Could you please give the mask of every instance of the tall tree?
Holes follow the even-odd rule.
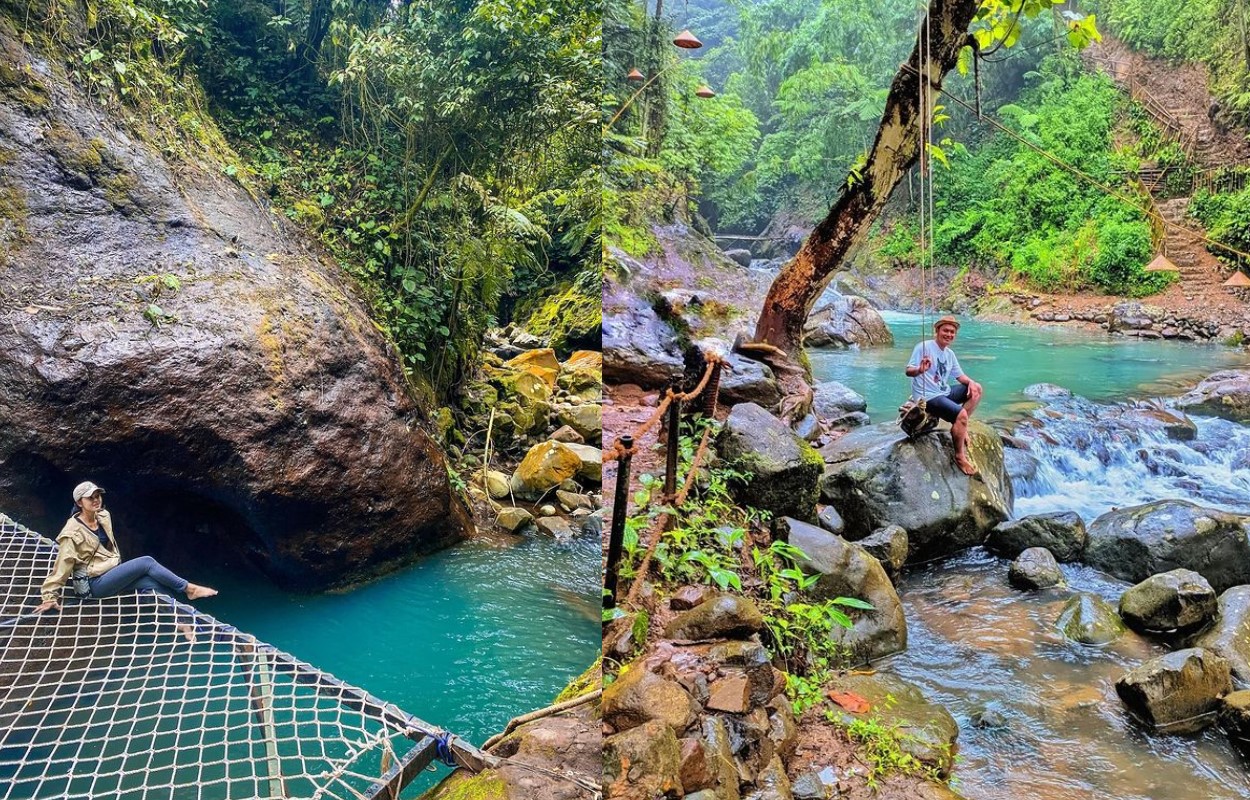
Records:
[[[934,101],[947,74],[956,67],[965,48],[985,49],[1013,45],[1020,35],[1020,16],[1033,17],[1064,0],[931,0],[910,56],[894,77],[873,145],[862,166],[847,183],[825,218],[816,226],[793,259],[779,273],[770,288],[757,323],[753,344],[740,347],[768,362],[783,382],[788,398],[783,407],[786,416],[799,417],[810,407],[811,390],[797,358],[802,346],[802,328],[813,305],[857,244],[861,243],[902,177],[916,164],[921,152],[923,124],[932,118]],[[1068,39],[1078,46],[1096,36],[1091,18],[1073,24]],[[920,83],[928,84],[927,108],[921,108]]]

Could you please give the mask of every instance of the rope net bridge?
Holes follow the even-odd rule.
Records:
[[[31,614],[57,551],[54,543],[0,514],[0,800],[26,799],[225,800],[237,798],[391,799],[432,761],[469,766],[484,755],[461,740],[250,636],[167,596],[148,592],[82,601],[63,599],[61,613]]]

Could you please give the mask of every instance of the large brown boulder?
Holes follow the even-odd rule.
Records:
[[[878,311],[866,299],[851,295],[838,295],[812,311],[804,325],[804,341],[807,346],[843,348],[853,346],[869,347],[893,345],[894,337]]]
[[[9,101],[0,106],[0,136],[3,140],[0,297],[0,494],[6,511],[47,532],[61,526],[74,484],[88,478],[105,486],[127,552],[153,554],[171,566],[193,566],[199,558],[244,558],[285,586],[307,589],[346,585],[409,562],[420,554],[463,538],[471,522],[449,488],[446,465],[395,354],[334,262],[217,168],[202,168],[189,159],[172,166],[145,137],[123,129],[49,60],[27,49],[13,29],[0,27],[3,70],[38,85],[39,107]],[[41,63],[50,73],[26,70],[31,63]],[[204,117],[205,137],[217,135]]]
[[[1228,661],[1234,676],[1243,686],[1250,686],[1250,585],[1231,587],[1220,595],[1217,602],[1217,614],[1214,626],[1204,631],[1193,641],[1192,645],[1217,653]]]
[[[1194,732],[1214,722],[1219,708],[1219,698],[1232,690],[1229,663],[1217,654],[1200,648],[1190,648],[1156,657],[1125,674],[1116,684],[1116,692],[1133,714],[1143,722],[1165,733],[1181,734]]]

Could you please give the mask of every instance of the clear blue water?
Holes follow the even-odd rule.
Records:
[[[1020,391],[1035,383],[1056,383],[1092,401],[1117,401],[1129,398],[1175,393],[1182,386],[1219,369],[1250,364],[1248,352],[1219,345],[1156,340],[1148,341],[1080,330],[1072,326],[1032,326],[963,320],[953,347],[965,372],[984,386],[986,393],[977,415],[989,418],[1011,416],[1032,404]],[[838,380],[865,397],[873,421],[892,420],[910,391],[910,380],[902,373],[913,348],[920,340],[922,328],[920,315],[892,312],[882,313],[896,340],[895,347],[854,350],[808,350],[817,380]]]
[[[258,580],[207,573],[196,578],[221,590],[219,597],[197,602],[199,608],[286,651],[430,723],[444,727],[479,745],[515,716],[549,704],[561,689],[590,665],[600,649],[600,543],[591,536],[561,546],[548,537],[533,536],[512,547],[474,541],[433,555],[408,569],[346,593],[314,595],[286,593]],[[432,774],[414,784],[403,797],[414,797],[433,781]]]

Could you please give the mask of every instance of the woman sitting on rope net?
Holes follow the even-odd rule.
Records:
[[[113,532],[111,516],[103,507],[103,490],[90,481],[79,484],[72,492],[76,510],[57,536],[58,552],[52,571],[41,586],[41,604],[35,608],[35,614],[60,609],[59,600],[63,587],[69,582],[76,597],[106,598],[138,590],[149,589],[164,593],[181,592],[190,600],[212,597],[218,593],[215,589],[191,583],[175,574],[148,555],[123,562]]]

